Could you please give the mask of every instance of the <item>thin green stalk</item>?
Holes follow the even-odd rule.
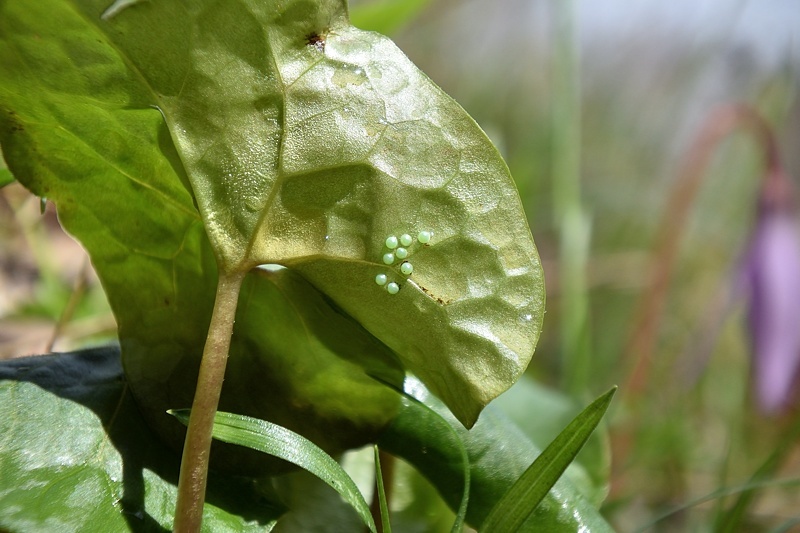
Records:
[[[386,469],[387,477],[387,484],[391,485],[393,474],[393,464],[394,458],[390,455],[380,451],[377,444],[373,446],[374,454],[376,477],[375,494],[373,498],[373,503],[377,498],[379,510],[378,509],[379,519],[375,522],[381,524],[380,533],[391,533],[392,530],[389,519],[389,513],[387,500],[388,496],[385,487],[383,471],[381,464],[384,463],[391,468]]]
[[[195,533],[200,531],[204,504],[214,417],[217,410],[226,367],[239,293],[246,272],[236,272],[229,274],[220,274],[214,307],[202,359],[184,446],[178,488],[178,492],[173,531],[177,533]]]
[[[556,60],[554,71],[553,152],[553,201],[555,212],[555,224],[559,234],[559,304],[560,344],[564,363],[562,376],[566,390],[575,395],[582,395],[587,388],[591,362],[589,328],[589,302],[586,275],[590,235],[590,221],[582,206],[580,181],[581,131],[580,60],[578,48],[574,0],[565,0],[558,3],[556,9]]]

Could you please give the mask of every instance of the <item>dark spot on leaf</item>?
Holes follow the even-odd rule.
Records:
[[[19,121],[15,112],[11,110],[8,111],[9,119],[9,126],[8,124],[9,132],[12,133],[22,131],[24,131],[24,127]]]
[[[435,301],[440,305],[447,305],[451,302],[450,301],[446,301],[441,298],[436,296],[433,294],[426,288],[420,285],[419,284],[420,289],[430,298]]]
[[[170,305],[170,301],[169,298],[164,298],[164,302],[165,306],[169,306]]]
[[[320,52],[324,53],[326,38],[326,32],[319,33],[315,32],[310,34],[306,37],[306,44],[315,48]]]

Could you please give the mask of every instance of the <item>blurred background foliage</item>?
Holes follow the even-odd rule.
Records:
[[[671,279],[644,382],[625,389],[641,356],[629,349],[640,301],[650,282],[650,259],[667,203],[697,133],[715,107],[736,102],[752,106],[773,127],[784,167],[796,183],[800,171],[800,13],[795,0],[604,1],[554,0],[351,0],[354,25],[389,33],[412,60],[476,119],[504,155],[516,180],[545,268],[549,300],[544,330],[529,377],[571,393],[584,404],[614,383],[622,386],[608,419],[613,453],[610,494],[603,512],[620,531],[788,531],[800,527],[800,448],[797,441],[800,416],[795,402],[778,415],[762,415],[752,395],[750,347],[743,302],[729,299],[730,286],[752,228],[763,163],[759,147],[746,134],[734,134],[718,145],[692,206]],[[66,350],[114,337],[114,320],[81,249],[60,231],[51,206],[41,216],[39,201],[13,183],[0,191],[0,359],[49,350]],[[443,523],[440,504],[433,504],[420,479],[400,474],[396,516],[415,522],[421,532]],[[585,245],[565,249],[564,212],[556,205],[566,160],[575,162],[576,185],[572,199],[584,222]],[[563,325],[575,320],[586,346],[565,352],[574,332]],[[580,267],[576,280],[563,273],[570,260]],[[564,305],[577,285],[579,305]],[[427,519],[408,511],[423,505]]]

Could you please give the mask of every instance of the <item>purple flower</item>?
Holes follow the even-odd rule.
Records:
[[[800,364],[800,233],[791,182],[781,170],[773,169],[766,178],[760,196],[756,226],[745,258],[744,279],[749,302],[748,317],[753,350],[756,394],[760,407],[766,412],[776,412],[786,405],[792,395],[792,386]]]

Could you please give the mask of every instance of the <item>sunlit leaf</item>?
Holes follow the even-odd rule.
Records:
[[[64,354],[22,358],[0,362],[0,530],[18,533],[53,531],[171,531],[180,457],[165,447],[146,426],[122,378],[118,347],[109,347]],[[251,484],[212,474],[203,519],[205,532],[263,532],[271,530],[282,511],[253,491]]]
[[[586,407],[545,449],[495,505],[481,525],[485,530],[501,533],[511,533],[520,531],[523,526],[551,489],[583,446],[604,415],[617,389],[613,388]]]
[[[544,294],[540,264],[509,171],[478,126],[387,39],[349,26],[344,1],[118,2],[110,12],[108,0],[44,0],[30,5],[14,2],[0,4],[0,142],[16,177],[28,188],[55,201],[64,225],[89,249],[119,320],[126,368],[138,398],[147,398],[143,384],[176,380],[171,393],[184,397],[183,374],[191,376],[209,316],[208,296],[214,289],[217,262],[226,273],[272,262],[294,268],[392,350],[469,427],[485,404],[517,380],[529,361],[540,330]],[[409,249],[413,272],[408,278],[396,263],[384,265],[386,236],[434,232],[428,246],[415,241]],[[384,273],[401,289],[394,296],[373,281]]]
[[[180,451],[184,429],[164,412],[171,407],[190,405],[214,297],[217,274],[216,263],[180,161],[160,112],[148,106],[135,76],[111,50],[106,38],[65,2],[27,6],[2,4],[0,18],[0,72],[0,109],[19,108],[0,115],[0,141],[21,180],[38,195],[46,195],[57,204],[61,223],[88,249],[117,319],[126,375],[147,420]],[[242,291],[222,405],[224,409],[271,420],[311,437],[332,454],[369,442],[393,415],[395,395],[365,375],[362,365],[390,379],[402,379],[401,369],[388,349],[334,307],[295,273],[260,271],[249,276]],[[253,473],[251,460],[240,458],[238,452],[226,460],[227,466]],[[48,76],[33,75],[24,65],[33,64],[48,72]],[[92,69],[80,69],[85,61],[94,61]]]
[[[216,412],[213,433],[214,438],[226,442],[243,446],[277,457],[301,467],[324,481],[353,506],[369,529],[375,533],[376,527],[370,513],[369,507],[353,481],[336,461],[309,440],[280,426],[261,420],[224,412]],[[172,410],[170,413],[183,423],[188,424],[190,410]]]

